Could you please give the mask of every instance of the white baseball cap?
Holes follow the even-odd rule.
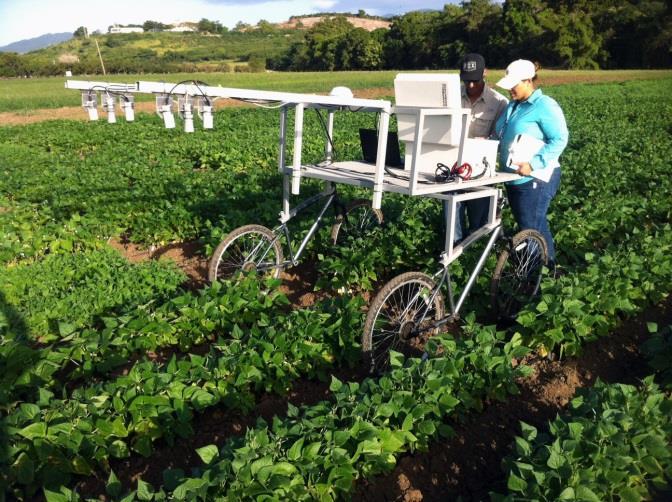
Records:
[[[496,85],[504,89],[509,90],[516,86],[520,82],[524,80],[531,79],[536,75],[535,64],[528,60],[519,59],[514,61],[508,65],[505,76],[496,83]]]

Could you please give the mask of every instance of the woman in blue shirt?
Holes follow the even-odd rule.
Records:
[[[559,187],[561,174],[559,158],[567,144],[568,132],[564,115],[560,107],[554,99],[545,95],[535,85],[537,68],[532,62],[525,60],[516,60],[507,67],[505,76],[496,85],[509,91],[511,100],[497,121],[494,131],[500,140],[499,164],[503,170],[519,174],[523,178],[507,183],[506,187],[508,199],[515,219],[520,229],[534,229],[542,234],[548,244],[549,267],[555,267],[555,249],[547,218],[548,208]],[[510,146],[519,134],[531,136],[535,140],[540,140],[540,149],[527,161],[508,164]]]

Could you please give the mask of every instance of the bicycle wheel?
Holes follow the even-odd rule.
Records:
[[[219,280],[232,278],[239,273],[244,273],[253,271],[267,277],[277,278],[280,274],[283,262],[283,254],[281,245],[278,239],[270,229],[260,225],[246,225],[231,231],[217,247],[210,261],[208,278],[211,283]]]
[[[379,209],[373,209],[369,200],[358,199],[351,202],[346,208],[344,213],[337,216],[336,221],[332,227],[331,232],[331,237],[332,241],[336,246],[345,243],[349,237],[357,238],[363,236],[374,228],[383,224],[383,212]]]
[[[513,237],[509,246],[501,252],[491,281],[491,304],[497,315],[503,318],[514,318],[522,308],[530,302],[539,292],[542,276],[542,267],[547,264],[548,258],[547,245],[542,235],[534,230],[528,229],[519,232]]]
[[[410,272],[399,275],[384,285],[371,304],[365,323],[362,344],[365,363],[369,365],[369,372],[374,373],[384,371],[389,365],[389,351],[393,350],[410,355],[419,355],[423,352],[420,347],[427,338],[437,333],[439,329],[432,327],[434,323],[444,317],[444,300],[433,279],[424,273]]]

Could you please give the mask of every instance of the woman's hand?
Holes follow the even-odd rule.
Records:
[[[532,173],[532,168],[529,162],[522,162],[518,163],[514,163],[515,166],[518,166],[516,173],[522,176],[528,176]]]

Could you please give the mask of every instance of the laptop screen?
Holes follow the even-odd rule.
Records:
[[[370,129],[360,128],[359,131],[362,153],[364,161],[371,163],[376,163],[377,158],[378,138],[378,132],[374,129]],[[386,165],[393,167],[401,167],[403,164],[401,159],[398,136],[396,132],[390,131],[388,134],[386,153]]]

